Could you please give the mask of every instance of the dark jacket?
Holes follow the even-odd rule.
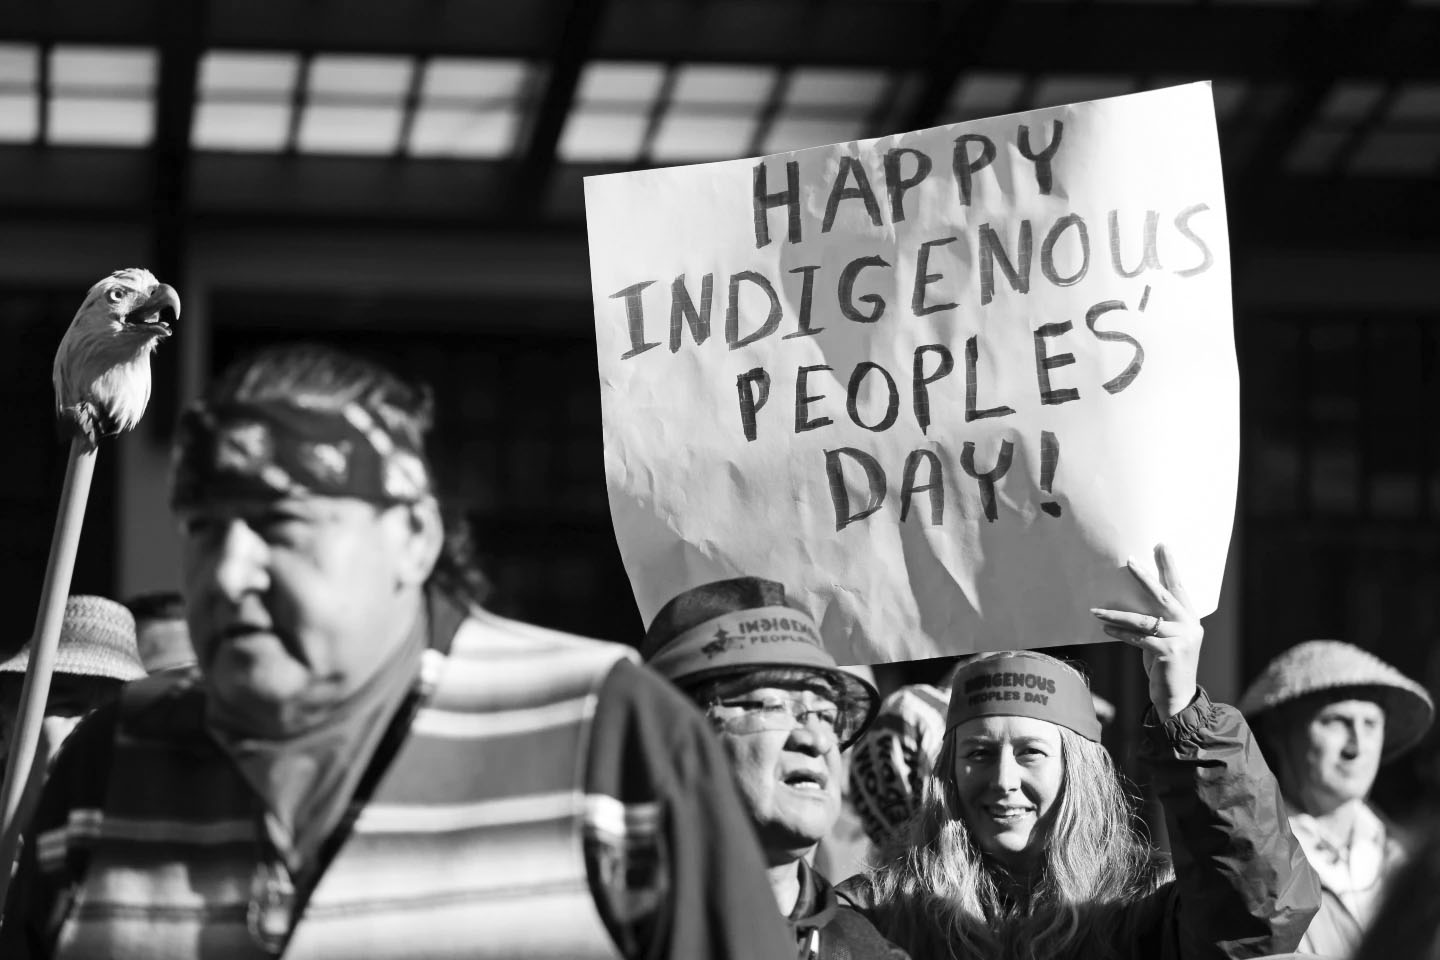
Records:
[[[1246,958],[1294,951],[1320,904],[1320,881],[1290,829],[1284,800],[1246,721],[1233,706],[1213,703],[1202,689],[1190,706],[1162,724],[1149,712],[1140,756],[1165,813],[1175,871],[1174,881],[1132,907],[1133,942],[1123,945],[1122,954],[1136,958]]]
[[[882,960],[909,960],[907,953],[884,938],[866,917],[838,895],[834,887],[817,871],[803,860],[798,862],[801,890],[787,920],[796,939],[798,960],[868,960],[873,957]],[[814,949],[818,943],[818,954]]]
[[[1238,960],[1294,951],[1320,903],[1320,882],[1290,830],[1280,790],[1240,713],[1231,706],[1213,703],[1202,689],[1186,709],[1160,724],[1148,713],[1140,755],[1165,813],[1176,876],[1153,893],[1123,906],[1110,947],[1118,960]],[[842,885],[842,891],[868,906],[868,883],[857,877],[858,883]]]

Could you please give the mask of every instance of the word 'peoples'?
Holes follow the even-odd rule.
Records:
[[[861,360],[851,371],[845,392],[847,417],[859,428],[878,433],[890,429],[899,419],[902,390],[893,374],[879,363]],[[1054,342],[1073,331],[1072,321],[1046,323],[1032,331],[1037,390],[1041,405],[1054,406],[1081,399],[1079,387],[1056,385],[1051,372],[1077,362],[1073,353],[1056,351]],[[925,434],[932,420],[932,386],[952,375],[957,365],[949,347],[939,343],[921,345],[914,350],[909,379],[911,406],[916,423]],[[1128,345],[1130,355],[1126,364],[1100,386],[1111,396],[1124,390],[1138,377],[1145,360],[1145,348],[1136,338],[1120,330],[1100,328],[1100,321],[1110,312],[1128,310],[1124,301],[1112,300],[1095,304],[1085,312],[1085,327],[1097,341]],[[830,365],[800,365],[796,371],[793,395],[793,430],[797,435],[831,425],[834,418],[820,413],[825,396],[809,378],[833,370]],[[761,411],[770,401],[772,378],[766,369],[758,366],[736,376],[739,419],[747,442],[758,438]],[[971,335],[964,343],[964,422],[1014,415],[1015,408],[1005,404],[980,407],[979,335]],[[867,422],[859,409],[867,381],[873,378],[884,386],[885,412]],[[1147,286],[1139,308],[1143,310],[1150,290]]]
[[[1009,247],[989,222],[979,226],[972,243],[956,244],[960,237],[953,235],[925,241],[916,249],[909,307],[915,318],[959,308],[959,303],[937,300],[933,290],[944,278],[942,257],[967,248],[973,249],[981,307],[995,298],[997,273],[1003,275],[1011,290],[1022,295],[1030,292],[1036,233],[1030,220],[1020,220],[1016,241]],[[814,323],[818,264],[792,268],[788,273],[799,278],[799,294],[778,290],[771,278],[750,269],[729,275],[725,301],[724,334],[730,351],[749,346],[779,333],[786,320],[784,304],[797,304],[793,330],[780,337],[785,340],[814,336],[827,329]],[[1039,245],[1040,273],[1056,288],[1079,284],[1091,268],[1090,228],[1079,214],[1069,213],[1053,221]],[[679,353],[686,329],[697,347],[710,340],[715,296],[715,274],[701,276],[698,301],[683,274],[672,279],[669,292],[669,352]],[[835,287],[835,304],[840,315],[853,323],[872,324],[881,320],[889,305],[878,292],[855,294],[863,272],[890,271],[893,265],[878,254],[853,258],[840,270]],[[1158,249],[1159,214],[1152,209],[1145,212],[1142,249],[1136,265],[1127,267],[1122,250],[1118,210],[1108,211],[1109,260],[1117,276],[1131,279],[1149,270],[1162,270]],[[647,279],[609,295],[624,301],[630,346],[621,356],[622,361],[637,357],[662,344],[647,339],[645,291],[657,281]],[[1185,279],[1207,271],[1215,262],[1210,248],[1192,226],[1191,219],[1210,208],[1204,203],[1186,207],[1173,218],[1174,229],[1196,248],[1197,263],[1173,271]],[[741,301],[745,289],[757,290],[769,302],[766,317],[758,327],[742,334]],[[1079,263],[1065,271],[1056,263],[1055,248],[1068,234],[1079,248]],[[961,262],[961,272],[968,272],[972,264]]]

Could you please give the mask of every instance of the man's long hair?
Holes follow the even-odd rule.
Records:
[[[1064,776],[1053,814],[1037,826],[1033,843],[1040,844],[1039,864],[1029,877],[1015,877],[979,849],[963,820],[954,775],[956,741],[954,729],[946,732],[934,772],[924,783],[921,802],[900,840],[882,852],[882,866],[871,874],[875,919],[883,933],[915,957],[1002,960],[1113,956],[1112,944],[1123,936],[1120,907],[1155,892],[1172,875],[1167,861],[1141,836],[1132,804],[1105,747],[1059,726]]]
[[[270,347],[256,352],[230,366],[206,394],[211,403],[282,401],[299,402],[313,409],[338,411],[350,403],[358,403],[406,445],[417,451],[425,451],[427,438],[434,425],[434,401],[429,386],[404,380],[378,363],[328,346],[310,343]],[[487,597],[490,586],[475,564],[468,526],[463,516],[446,511],[442,502],[445,532],[444,546],[426,585],[443,591],[465,603],[478,606]]]

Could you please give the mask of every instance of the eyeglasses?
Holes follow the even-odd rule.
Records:
[[[823,699],[807,702],[799,697],[778,697],[768,696],[762,699],[735,699],[719,701],[711,705],[709,715],[731,733],[748,734],[766,731],[789,731],[809,724],[813,718],[834,733],[843,749],[858,731],[864,719],[863,712],[850,708],[848,704],[839,704]],[[720,713],[720,709],[739,712]]]

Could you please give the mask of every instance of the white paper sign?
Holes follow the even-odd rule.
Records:
[[[1200,614],[1216,607],[1232,522],[1238,457],[1238,397],[1223,186],[1210,86],[1197,84],[767,157],[587,178],[586,198],[609,494],[617,538],[645,623],[676,593],[706,582],[750,573],[780,581],[816,614],[826,645],[842,663],[883,662],[968,652],[1105,640],[1089,607],[1147,608],[1123,563],[1128,555],[1153,567],[1153,545],[1168,543]]]

